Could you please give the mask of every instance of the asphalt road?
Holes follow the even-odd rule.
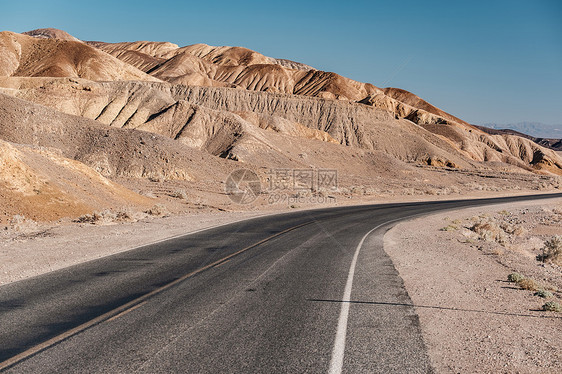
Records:
[[[162,242],[0,287],[0,368],[13,373],[291,373],[389,373],[423,373],[432,371],[421,336],[419,323],[401,279],[382,247],[382,235],[398,220],[440,210],[495,203],[539,199],[545,194],[527,197],[347,207],[296,212],[257,218],[211,229]]]

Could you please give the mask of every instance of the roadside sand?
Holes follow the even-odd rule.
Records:
[[[189,214],[159,218],[143,219],[137,222],[108,224],[104,225],[78,224],[55,226],[57,225],[24,228],[22,232],[0,241],[0,285],[56,270],[69,266],[121,252],[179,235],[183,235],[199,230],[267,214],[263,212],[248,212],[224,213],[211,213]]]
[[[562,343],[560,336],[562,329],[562,314],[538,310],[546,300],[533,295],[532,291],[524,290],[506,281],[507,275],[513,271],[518,271],[539,281],[558,285],[558,292],[553,293],[560,302],[560,284],[562,277],[560,267],[539,264],[530,251],[522,250],[521,244],[557,233],[562,235],[562,222],[545,225],[540,215],[558,206],[562,208],[562,199],[552,199],[546,201],[503,204],[445,212],[400,223],[393,228],[384,236],[385,251],[390,255],[402,278],[419,316],[423,335],[433,364],[438,373],[553,373],[562,370]],[[467,240],[461,229],[452,231],[440,231],[453,222],[461,225],[468,222],[467,218],[485,214],[487,217],[498,212],[517,220],[533,214],[538,224],[530,224],[524,237],[514,239],[501,250],[494,247],[495,243]]]

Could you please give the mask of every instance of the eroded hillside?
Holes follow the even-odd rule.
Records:
[[[130,188],[127,196],[139,196],[130,190],[146,193],[152,203],[161,197],[184,196],[177,189],[194,195],[195,206],[234,207],[224,192],[224,180],[232,170],[245,166],[257,171],[266,186],[268,182],[268,171],[274,168],[337,169],[342,180],[336,195],[370,195],[394,193],[459,193],[476,189],[555,188],[561,186],[557,175],[562,175],[562,160],[558,154],[522,137],[508,134],[489,134],[430,104],[412,93],[394,88],[383,89],[292,61],[272,58],[242,47],[214,47],[202,44],[181,47],[169,42],[131,42],[119,43],[83,42],[60,30],[42,29],[23,34],[0,32],[0,139],[8,142],[3,149],[10,149],[11,154],[32,152],[22,144],[50,152]],[[76,214],[104,204],[92,204],[74,208]],[[100,184],[100,195],[114,193]]]

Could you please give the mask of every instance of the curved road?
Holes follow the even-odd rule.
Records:
[[[385,373],[390,372],[423,373],[432,371],[421,336],[418,320],[401,279],[382,246],[382,235],[398,220],[446,209],[562,196],[553,194],[504,198],[346,207],[287,213],[243,221],[176,238],[0,287],[0,370],[13,373],[170,373],[174,372],[197,373]]]

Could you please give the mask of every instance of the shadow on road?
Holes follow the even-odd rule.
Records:
[[[364,301],[354,300],[346,301],[340,300],[318,299],[307,299],[307,301],[316,302],[345,303],[368,305],[396,306],[401,307],[429,308],[430,309],[446,310],[462,312],[469,312],[491,314],[498,315],[522,317],[541,318],[562,319],[562,316],[541,315],[525,314],[483,310],[469,309],[458,308],[438,306],[422,305],[418,305],[406,303],[381,302],[373,301]],[[532,310],[535,311],[540,311],[538,310]]]

